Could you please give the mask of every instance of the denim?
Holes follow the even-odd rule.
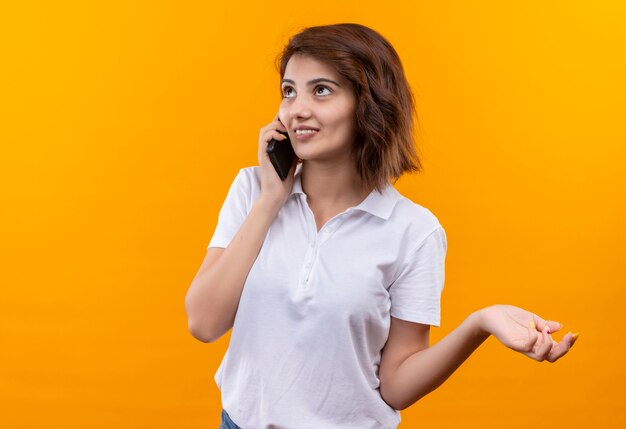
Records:
[[[223,408],[222,411],[221,418],[222,420],[219,429],[242,429],[232,421],[225,410]]]

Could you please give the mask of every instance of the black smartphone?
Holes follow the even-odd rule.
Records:
[[[287,132],[279,131],[278,132],[286,137],[286,139],[280,141],[273,139],[268,143],[267,152],[274,167],[281,180],[285,180],[290,170],[296,156],[288,136]]]

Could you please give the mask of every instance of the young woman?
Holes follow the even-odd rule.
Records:
[[[215,377],[222,394],[222,428],[298,428],[334,429],[397,428],[401,411],[441,385],[491,334],[505,345],[536,360],[554,362],[568,352],[577,337],[570,332],[557,343],[549,336],[562,326],[512,305],[495,305],[476,311],[441,341],[429,347],[429,326],[438,326],[447,242],[444,230],[432,212],[398,193],[391,184],[404,173],[422,171],[413,140],[414,100],[395,49],[378,33],[357,23],[311,27],[292,37],[279,58],[282,101],[277,116],[259,131],[258,166],[241,168],[229,190],[205,259],[187,293],[185,304],[191,333],[200,341],[213,342],[233,327],[229,347]],[[270,139],[282,139],[280,131],[287,132],[297,157],[286,180],[281,181],[265,152]]]

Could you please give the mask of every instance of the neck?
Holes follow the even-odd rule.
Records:
[[[344,206],[348,207],[356,205],[365,199],[369,194],[371,190],[366,189],[353,164],[353,168],[346,168],[346,163],[342,162],[333,164],[325,163],[317,163],[313,161],[303,161],[301,174],[302,188],[307,196],[308,203],[317,207],[331,207]]]

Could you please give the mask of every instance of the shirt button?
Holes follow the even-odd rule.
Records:
[[[311,244],[310,242],[310,247],[313,248],[315,247],[315,243],[313,241]]]
[[[326,227],[325,232],[329,233],[333,230],[331,228],[327,228]]]

